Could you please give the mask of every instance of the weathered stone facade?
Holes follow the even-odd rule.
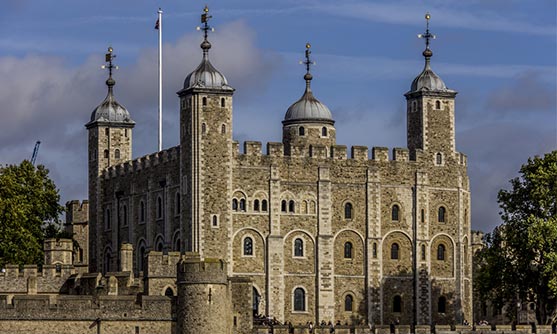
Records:
[[[408,148],[394,148],[390,157],[388,148],[375,147],[370,151],[366,146],[353,146],[348,155],[346,146],[336,144],[336,132],[330,111],[313,96],[310,85],[313,77],[307,68],[305,94],[289,110],[283,124],[283,143],[268,143],[265,154],[259,142],[245,142],[242,153],[238,142],[233,141],[232,121],[233,89],[209,61],[210,42],[202,42],[203,60],[199,67],[187,77],[183,88],[178,93],[180,101],[180,145],[131,161],[131,129],[118,123],[102,125],[88,124],[90,159],[90,268],[108,272],[122,261],[117,251],[122,243],[131,243],[135,250],[133,270],[137,275],[143,271],[145,254],[149,251],[160,251],[174,259],[173,251],[194,251],[203,259],[224,259],[228,277],[251,277],[253,281],[254,311],[294,323],[330,321],[377,324],[454,324],[472,318],[472,287],[470,243],[470,197],[466,156],[455,149],[455,91],[449,90],[430,68],[431,51],[425,50],[426,65],[406,95]],[[167,278],[148,286],[149,294],[163,294],[168,287],[179,289],[172,281],[175,271],[148,274]],[[107,159],[95,154],[106,149],[110,150]],[[111,153],[119,149],[121,160],[115,160]],[[309,63],[309,44],[306,54]]]

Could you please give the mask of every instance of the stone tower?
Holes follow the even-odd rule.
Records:
[[[90,239],[89,250],[90,270],[95,271],[108,271],[113,268],[113,257],[117,254],[118,242],[116,234],[118,229],[114,224],[118,223],[117,214],[118,208],[110,206],[102,207],[103,195],[101,191],[100,177],[104,169],[110,166],[131,160],[132,154],[132,130],[135,124],[126,108],[117,102],[113,93],[115,81],[112,77],[112,72],[116,67],[113,63],[114,56],[110,47],[106,56],[107,65],[102,67],[109,70],[109,76],[106,82],[108,93],[103,102],[93,110],[90,121],[85,126],[88,131],[88,145],[89,209]],[[99,249],[101,238],[105,238],[108,245],[112,241],[112,248]],[[105,231],[112,231],[115,233],[105,233]],[[102,217],[104,221],[98,221]],[[99,266],[102,261],[103,267]]]
[[[200,46],[203,52],[203,57],[199,66],[185,78],[183,89],[178,92],[180,99],[180,140],[181,152],[180,161],[182,180],[182,207],[189,209],[183,213],[182,228],[185,233],[183,249],[198,252],[201,257],[228,258],[230,237],[228,228],[231,223],[229,199],[232,195],[231,183],[232,153],[232,98],[234,90],[228,83],[225,77],[210,63],[209,52],[211,45],[208,39],[208,32],[213,29],[207,24],[211,17],[208,13],[209,9],[205,7],[201,20],[204,38]],[[210,239],[210,243],[203,242]]]
[[[407,101],[407,143],[411,156],[415,157],[417,148],[424,151],[431,155],[437,165],[441,165],[446,158],[453,156],[456,151],[455,144],[454,112],[456,91],[448,89],[443,81],[430,67],[432,52],[429,47],[430,40],[435,37],[429,30],[429,14],[426,15],[427,25],[426,33],[418,36],[426,39],[426,49],[422,52],[426,62],[423,71],[413,80],[410,91],[405,94]]]
[[[222,260],[210,259],[201,260],[196,253],[186,253],[177,265],[177,288],[178,292],[177,329],[177,334],[211,334],[215,333],[230,334],[231,311],[226,262]]]
[[[306,73],[303,78],[306,82],[306,87],[304,93],[301,98],[289,107],[283,121],[283,142],[286,155],[290,155],[292,150],[297,150],[301,149],[304,151],[309,150],[309,155],[313,155],[313,149],[319,146],[324,148],[328,152],[331,146],[336,144],[336,132],[331,112],[327,107],[314,97],[311,87],[311,80],[314,78],[310,72],[310,66],[314,63],[310,58],[311,51],[310,50],[311,45],[306,43],[305,59]]]

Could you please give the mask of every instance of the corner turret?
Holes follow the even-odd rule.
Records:
[[[444,165],[447,158],[452,157],[456,153],[455,144],[454,112],[456,91],[447,88],[444,82],[431,68],[431,58],[433,54],[430,48],[430,40],[437,37],[430,33],[429,26],[430,14],[426,13],[426,33],[417,35],[420,38],[424,38],[426,42],[426,47],[422,54],[425,59],[424,69],[412,82],[410,90],[405,95],[407,102],[407,143],[411,159],[416,159],[416,150],[424,150],[435,165]]]
[[[285,147],[285,154],[290,156],[291,146],[301,146],[311,148],[313,146],[325,146],[328,153],[331,146],[336,145],[336,132],[331,112],[328,107],[315,98],[311,89],[311,82],[313,77],[310,71],[310,66],[315,63],[310,59],[311,51],[310,52],[311,45],[307,42],[305,53],[305,61],[302,62],[306,67],[306,73],[303,78],[306,82],[306,87],[304,93],[301,98],[289,107],[283,121],[283,143]],[[309,153],[311,155],[312,151],[310,148]]]

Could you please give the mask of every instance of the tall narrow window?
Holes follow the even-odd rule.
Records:
[[[304,136],[305,134],[305,128],[303,127],[299,127],[299,136]]]
[[[290,200],[289,203],[289,212],[295,212],[295,202],[292,200]]]
[[[115,151],[115,159],[120,159],[120,151],[121,150],[117,149]]]
[[[105,223],[105,227],[107,230],[111,229],[111,212],[109,208],[106,209]]]
[[[202,133],[203,135],[206,134],[206,124],[204,123],[202,123]]]
[[[303,240],[299,238],[296,238],[294,242],[294,256],[297,257],[303,257]]]
[[[441,104],[439,100],[438,99],[435,103],[436,110],[437,109],[441,109]]]
[[[268,210],[267,205],[267,200],[263,199],[261,202],[261,209],[264,213],[265,212]]]
[[[124,132],[125,137],[127,138],[128,136],[128,129],[125,129]]]
[[[446,297],[442,296],[440,296],[438,302],[438,313],[445,313],[446,311]]]
[[[181,197],[179,192],[176,192],[175,199],[175,213],[176,215],[180,214],[181,210]]]
[[[225,105],[225,98],[221,98],[221,107],[225,107],[226,103]]]
[[[163,198],[159,197],[157,199],[157,218],[162,218],[163,212],[163,206],[162,199]]]
[[[446,210],[445,207],[441,206],[438,210],[438,222],[442,223],[446,222],[445,221]]]
[[[143,201],[141,201],[140,204],[140,215],[139,213],[140,222],[144,222],[145,220],[145,205]]]
[[[351,259],[353,257],[352,250],[353,247],[351,242],[346,242],[344,245],[344,258],[349,259]]]
[[[426,260],[426,247],[425,245],[421,245],[421,260],[424,261]]]
[[[207,106],[207,97],[203,97],[202,100],[202,104],[203,106]]]
[[[260,201],[256,199],[255,201],[254,199],[253,210],[256,211],[260,211]]]
[[[252,256],[253,254],[253,241],[251,237],[247,237],[244,239],[243,250],[243,255],[246,256]]]
[[[286,200],[282,200],[281,205],[281,211],[283,212],[287,212],[287,204]]]
[[[226,126],[227,125],[223,124],[221,126],[221,134],[226,134]]]
[[[344,209],[344,213],[345,219],[352,219],[352,210],[353,208],[351,203],[346,203]]]
[[[235,197],[232,201],[232,210],[234,211],[238,211],[238,201]]]
[[[399,259],[399,245],[397,243],[393,243],[391,246],[391,259]]]
[[[141,243],[139,248],[138,255],[138,265],[139,271],[144,271],[146,266],[145,258],[145,254],[146,250],[145,249],[145,245],[142,243]]]
[[[109,136],[109,128],[105,128],[105,135],[108,136]]]
[[[326,127],[322,127],[322,137],[327,137],[327,129]]]
[[[372,254],[373,258],[377,258],[377,243],[373,243],[372,252]]]
[[[239,207],[240,211],[246,211],[246,200],[242,198],[243,199],[240,199],[239,203]]]
[[[437,165],[441,165],[442,163],[442,155],[441,153],[437,153],[436,156],[436,163]]]
[[[397,312],[398,313],[402,312],[402,303],[401,296],[397,295],[393,297],[393,312]]]
[[[443,244],[439,244],[437,250],[437,260],[444,261],[445,259],[445,253],[446,249],[444,245]]]
[[[349,294],[345,296],[344,307],[344,311],[348,312],[352,312],[353,310],[353,299],[352,295]]]
[[[399,219],[399,213],[400,209],[398,205],[396,204],[392,206],[392,213],[391,217],[393,221],[398,221]]]
[[[122,209],[122,214],[123,218],[122,219],[123,226],[127,226],[128,224],[128,216],[127,207],[125,204]]]
[[[108,159],[109,157],[109,151],[108,150],[104,150],[104,158]]]
[[[105,268],[105,273],[108,272],[110,272],[111,268],[111,253],[109,249],[107,249],[105,253],[105,264],[104,262]]]
[[[305,293],[304,289],[300,288],[296,288],[294,291],[294,311],[305,311],[306,309],[305,297]]]
[[[218,227],[218,219],[217,215],[213,215],[212,220],[212,226],[214,227]]]
[[[423,209],[421,209],[421,223],[424,223],[425,221],[425,210]]]

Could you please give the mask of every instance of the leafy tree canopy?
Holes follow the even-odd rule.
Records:
[[[48,237],[56,236],[60,234],[57,224],[59,216],[64,210],[58,203],[60,199],[58,190],[53,182],[48,176],[49,171],[41,165],[35,167],[29,161],[25,160],[19,165],[11,165],[0,169],[0,268],[7,264],[43,264],[43,242],[48,232]]]
[[[511,180],[511,190],[501,190],[498,195],[498,201],[502,210],[501,215],[503,223],[485,237],[486,247],[479,253],[476,281],[476,288],[482,298],[491,301],[496,308],[506,304],[510,307],[507,313],[512,319],[516,314],[517,301],[535,302],[536,306],[536,316],[539,324],[548,324],[556,321],[557,315],[557,151],[553,151],[542,158],[538,157],[529,160],[520,170],[520,176]]]

